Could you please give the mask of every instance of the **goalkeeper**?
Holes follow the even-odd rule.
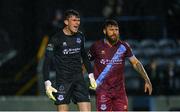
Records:
[[[89,92],[82,74],[82,65],[81,60],[82,60],[89,74],[90,84],[90,89],[96,89],[96,85],[97,86],[95,81],[91,64],[88,59],[87,53],[85,52],[84,43],[84,35],[80,32],[78,30],[80,23],[80,17],[78,12],[74,10],[67,10],[64,15],[64,21],[65,27],[57,32],[50,40],[47,47],[46,51],[44,64],[43,69],[44,74],[45,84],[46,93],[50,99],[54,101],[54,102],[57,106],[58,111],[67,111],[69,110],[68,105],[72,100],[75,104],[77,104],[80,111],[90,111],[91,109]],[[56,76],[56,83],[54,87],[49,79],[49,73],[50,63],[53,63],[53,66],[55,66]]]

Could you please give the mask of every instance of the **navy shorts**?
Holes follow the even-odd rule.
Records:
[[[57,93],[53,93],[53,94],[55,97],[56,98],[55,105],[65,104],[69,104],[72,100],[76,105],[79,102],[90,102],[90,99],[89,90],[84,79],[80,79],[82,80],[78,80],[70,82],[65,82],[56,84],[56,88],[58,91]]]

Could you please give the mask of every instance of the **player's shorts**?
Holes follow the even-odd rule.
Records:
[[[125,92],[122,92],[118,90],[119,91],[112,89],[114,90],[105,90],[101,89],[100,91],[99,88],[97,92],[96,90],[96,107],[97,111],[127,111],[128,109],[128,100]]]
[[[73,82],[68,82],[60,83],[56,84],[56,88],[58,91],[57,93],[53,93],[53,94],[55,97],[56,98],[55,105],[65,104],[69,104],[72,100],[76,105],[79,102],[90,102],[90,97],[88,87],[87,88],[86,83],[84,79],[80,79],[82,80],[71,81]]]

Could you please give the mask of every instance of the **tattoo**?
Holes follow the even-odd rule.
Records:
[[[149,79],[149,78],[144,68],[140,62],[136,63],[136,65],[134,67],[136,70],[137,71],[139,72],[144,79],[144,80],[148,81]]]

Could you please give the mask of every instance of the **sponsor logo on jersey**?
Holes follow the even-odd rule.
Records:
[[[80,52],[80,48],[76,48],[72,49],[65,49],[63,50],[63,54],[72,54],[79,53]]]
[[[101,104],[100,109],[102,110],[106,110],[107,108],[106,104]]]
[[[56,98],[61,101],[64,100],[64,96],[62,95],[60,95]]]
[[[77,43],[81,43],[81,39],[79,38],[77,38],[76,41]]]
[[[63,46],[67,46],[67,43],[65,42],[63,42]]]
[[[120,59],[111,59],[113,60],[106,59],[102,59],[101,58],[100,63],[105,65],[110,64],[122,64],[122,60]]]

